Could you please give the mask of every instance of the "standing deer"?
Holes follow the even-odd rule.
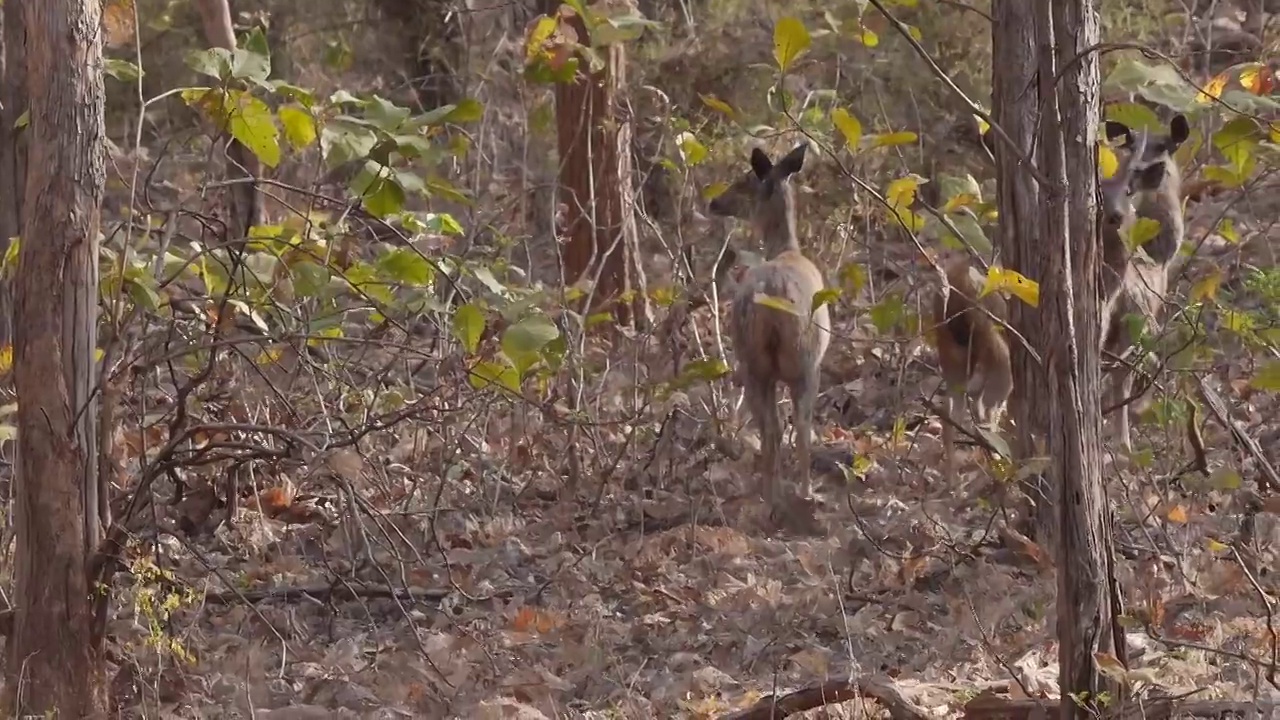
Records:
[[[1108,139],[1123,137],[1122,148],[1128,152],[1114,178],[1101,182],[1102,308],[1101,328],[1102,349],[1121,356],[1133,343],[1129,325],[1122,320],[1127,314],[1141,314],[1149,323],[1159,318],[1168,289],[1169,270],[1182,245],[1185,234],[1181,200],[1181,175],[1173,154],[1189,137],[1189,126],[1185,117],[1180,114],[1172,118],[1167,135],[1154,136],[1145,131],[1135,132],[1122,123],[1109,121],[1105,125]],[[1123,362],[1109,372],[1107,405],[1116,405],[1132,395],[1133,375],[1131,366]],[[1130,250],[1124,239],[1125,233],[1141,217],[1160,223],[1156,235],[1136,250]],[[1119,408],[1117,429],[1122,447],[1127,451],[1131,450],[1129,411],[1127,403]]]
[[[777,383],[788,386],[794,406],[795,443],[802,498],[812,496],[810,453],[813,413],[819,386],[819,368],[830,341],[830,316],[826,304],[810,313],[814,296],[824,288],[823,273],[800,251],[792,176],[802,169],[808,143],[804,141],[775,164],[761,148],[752,149],[749,172],[710,202],[709,211],[716,216],[749,219],[763,245],[767,261],[746,271],[735,292],[731,305],[730,335],[734,345],[736,376],[744,387],[747,407],[761,429],[761,453],[756,471],[761,475],[760,493],[771,505],[771,515],[781,507],[780,485],[782,430],[777,408]],[[761,303],[762,295],[790,304],[794,312],[782,309],[769,299]]]
[[[951,420],[959,421],[963,396],[974,400],[974,417],[982,424],[999,422],[1013,389],[1013,383],[1009,343],[996,320],[1005,321],[1008,316],[1007,301],[995,292],[978,299],[980,280],[974,277],[975,270],[964,257],[951,260],[945,271],[946,285],[933,296],[931,323],[934,328],[936,346],[947,397],[946,409]],[[954,428],[945,419],[942,424],[942,437],[944,448],[944,477],[954,480]]]

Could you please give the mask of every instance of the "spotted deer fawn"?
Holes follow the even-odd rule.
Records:
[[[736,377],[743,386],[746,403],[761,432],[761,450],[757,470],[760,475],[760,491],[776,513],[783,505],[780,486],[782,430],[777,407],[777,383],[789,387],[794,408],[795,443],[802,498],[812,496],[810,453],[813,413],[819,386],[819,367],[830,343],[830,316],[826,304],[811,313],[813,297],[825,287],[822,272],[800,251],[792,176],[802,169],[808,144],[804,141],[775,164],[761,148],[752,149],[749,171],[708,205],[712,215],[749,220],[763,245],[767,261],[748,270],[740,281],[731,301],[730,333],[736,359]],[[762,301],[762,295],[791,304],[793,313]]]
[[[1154,135],[1145,131],[1136,132],[1120,122],[1108,121],[1105,126],[1108,139],[1124,138],[1121,148],[1127,152],[1114,177],[1100,183],[1101,196],[1102,302],[1101,332],[1102,349],[1118,356],[1126,352],[1135,340],[1124,317],[1131,314],[1142,315],[1149,325],[1160,317],[1169,281],[1169,270],[1182,245],[1185,234],[1181,200],[1181,175],[1173,154],[1190,136],[1186,118],[1179,114],[1172,118],[1168,134]],[[1125,360],[1109,371],[1105,405],[1113,406],[1128,400],[1133,388],[1133,367]],[[1141,217],[1159,222],[1157,234],[1136,250],[1131,250],[1124,240],[1125,234]],[[1118,408],[1117,429],[1121,445],[1127,451],[1132,449],[1128,403]]]
[[[996,319],[1004,322],[1008,316],[1007,301],[994,292],[979,299],[980,277],[966,258],[955,258],[945,268],[945,285],[934,295],[931,310],[935,341],[946,393],[946,409],[950,420],[958,421],[965,396],[974,402],[973,413],[979,423],[987,424],[1000,421],[1013,386],[1009,343]],[[954,479],[954,427],[944,419],[942,426],[945,478]]]

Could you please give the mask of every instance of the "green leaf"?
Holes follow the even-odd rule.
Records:
[[[830,119],[843,136],[848,147],[855,153],[859,148],[862,136],[862,126],[856,117],[843,108],[834,108],[830,114]]]
[[[901,297],[897,294],[892,294],[873,306],[870,311],[870,317],[873,324],[880,333],[886,333],[902,320],[905,312],[905,306]]]
[[[472,367],[468,379],[473,388],[480,390],[485,388],[492,384],[496,384],[514,393],[519,393],[520,377],[515,368],[508,364],[504,364],[492,361],[481,361]]]
[[[420,287],[425,287],[430,285],[434,279],[434,269],[427,259],[411,248],[393,248],[381,256],[377,262],[378,269],[391,279],[409,286]]]
[[[375,95],[371,98],[363,102],[364,118],[371,122],[380,129],[390,132],[398,131],[412,112],[407,108],[402,107],[380,96]],[[448,112],[452,111],[456,106],[450,105]]]
[[[786,72],[795,60],[808,49],[811,43],[811,39],[802,22],[793,17],[783,17],[777,21],[774,31],[774,57],[778,67],[782,72]]]
[[[472,98],[465,98],[456,105],[453,110],[446,115],[445,120],[450,123],[459,124],[474,122],[483,118],[484,107],[482,103]]]
[[[483,311],[473,304],[469,303],[458,307],[454,314],[452,327],[453,333],[468,354],[473,354],[477,351],[479,341],[483,333],[486,323]]]
[[[315,297],[330,282],[330,273],[327,267],[308,260],[301,260],[290,264],[289,270],[293,281],[293,288],[296,295],[300,298]]]
[[[681,156],[682,160],[686,166],[692,167],[702,162],[707,156],[708,152],[706,147],[701,143],[697,139],[691,132],[686,131],[678,135],[676,140]]]
[[[399,213],[404,207],[405,193],[402,187],[389,177],[389,170],[374,161],[368,161],[352,181],[350,189],[355,196],[361,198],[364,209],[378,217],[383,218]]]
[[[461,225],[451,214],[445,213],[427,213],[425,220],[425,226],[429,231],[439,233],[458,236],[462,236],[464,231]]]
[[[211,77],[220,81],[224,80],[230,75],[231,63],[231,52],[224,48],[209,48],[190,52],[185,56],[185,64],[197,73]]]
[[[685,389],[692,386],[696,383],[710,383],[728,374],[731,370],[723,360],[716,358],[704,358],[690,361],[682,369],[679,375],[670,382],[669,387],[673,390]]]
[[[860,265],[851,262],[844,265],[840,268],[839,273],[840,284],[843,289],[844,294],[850,297],[854,297],[860,293],[862,289],[866,286],[868,279],[867,270]]]
[[[1250,385],[1256,389],[1271,392],[1280,392],[1280,360],[1271,360],[1262,366],[1250,381]]]
[[[317,131],[315,123],[310,113],[300,107],[292,105],[287,105],[280,108],[278,115],[289,143],[296,149],[301,149],[309,146],[317,141]]]
[[[815,312],[824,305],[833,304],[841,295],[841,290],[838,288],[825,288],[814,294],[811,303],[811,313]]]
[[[261,26],[255,26],[238,46],[233,56],[233,76],[240,79],[245,79],[257,83],[263,83],[270,74],[270,53],[266,37]]]
[[[144,71],[132,62],[120,59],[110,58],[104,60],[104,69],[105,74],[119,81],[127,83],[135,83],[144,75]]]
[[[1239,174],[1250,163],[1261,136],[1258,124],[1250,118],[1238,117],[1227,123],[1213,135],[1212,143]]]
[[[157,292],[145,283],[127,279],[126,284],[127,291],[132,301],[138,306],[150,312],[157,312],[161,304],[161,299]]]
[[[559,329],[545,316],[535,315],[524,319],[508,328],[504,333],[501,342],[502,351],[513,363],[519,376],[523,377],[525,373],[539,359],[539,351],[559,335]]]
[[[1163,129],[1163,124],[1154,111],[1145,105],[1137,103],[1117,103],[1107,107],[1105,114],[1105,119],[1123,123],[1135,131],[1158,131]]]
[[[264,102],[246,93],[236,93],[232,95],[238,102],[238,108],[229,115],[228,124],[231,135],[249,149],[262,162],[269,167],[274,168],[278,165],[281,157],[281,151],[278,140],[279,132],[270,109]]]

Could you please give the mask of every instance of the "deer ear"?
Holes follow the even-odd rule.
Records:
[[[801,143],[780,160],[777,166],[777,170],[781,177],[787,177],[801,170],[803,166],[804,160],[809,143],[807,141]]]
[[[1179,113],[1172,118],[1170,122],[1170,131],[1167,146],[1170,151],[1175,149],[1188,139],[1189,135],[1189,125],[1187,120],[1184,115]]]
[[[1106,121],[1105,126],[1105,132],[1108,140],[1114,140],[1115,138],[1123,136],[1125,138],[1123,146],[1127,148],[1131,147],[1133,140],[1132,134],[1130,128],[1123,123],[1115,121]]]
[[[758,179],[764,180],[773,168],[773,164],[766,153],[758,147],[752,149],[752,153],[750,159],[751,167]]]

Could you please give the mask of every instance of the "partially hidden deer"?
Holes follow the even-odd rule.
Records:
[[[944,270],[945,284],[932,298],[931,319],[939,363],[945,388],[946,408],[950,420],[959,422],[961,409],[967,396],[973,403],[973,414],[979,424],[999,423],[1014,388],[1009,343],[1000,326],[1008,317],[1007,301],[1000,294],[992,293],[980,298],[981,277],[966,258],[960,257],[948,262]],[[941,424],[944,455],[944,477],[955,479],[954,452],[955,430],[945,418]]]
[[[1189,136],[1189,125],[1182,114],[1174,116],[1165,135],[1132,130],[1121,122],[1106,122],[1107,139],[1124,138],[1120,148],[1126,151],[1114,177],[1100,182],[1101,208],[1101,293],[1102,299],[1101,336],[1102,350],[1121,357],[1135,341],[1125,317],[1133,313],[1143,317],[1149,327],[1161,317],[1169,282],[1169,271],[1183,243],[1185,235],[1181,193],[1181,174],[1173,155]],[[1128,401],[1133,389],[1133,366],[1123,358],[1108,374],[1104,406],[1119,405],[1116,431],[1124,451],[1132,450]],[[1154,219],[1160,226],[1153,237],[1134,250],[1124,241],[1128,231],[1140,218]]]
[[[750,155],[750,171],[710,202],[709,209],[713,215],[749,220],[764,248],[766,261],[747,270],[738,283],[731,302],[730,336],[734,347],[736,377],[743,386],[747,408],[761,430],[761,451],[757,466],[762,496],[770,503],[772,513],[784,506],[780,485],[782,432],[777,406],[779,382],[789,387],[793,405],[796,459],[801,498],[812,496],[810,460],[813,413],[819,386],[819,368],[830,342],[830,314],[826,304],[811,312],[813,297],[825,287],[823,274],[802,252],[799,241],[792,175],[802,170],[808,143],[801,143],[774,164],[764,151],[756,147]],[[790,305],[790,310],[778,307],[777,300]]]

